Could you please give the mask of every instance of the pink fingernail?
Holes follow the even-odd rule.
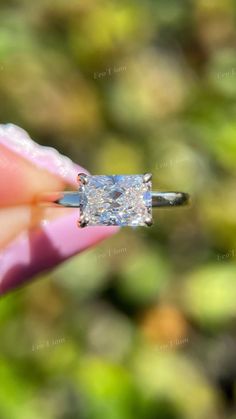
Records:
[[[12,124],[0,125],[0,144],[1,144],[15,153],[26,159],[41,169],[45,169],[51,173],[62,178],[65,182],[76,186],[77,184],[76,180],[78,172],[83,172],[88,173],[85,169],[75,164],[67,157],[61,154],[56,150],[54,148],[42,146],[33,141],[29,136],[26,131]]]
[[[42,228],[20,236],[0,254],[0,295],[22,284],[40,272],[47,270],[57,265],[66,259],[94,245],[98,242],[108,237],[118,231],[118,227],[89,227],[82,229],[78,229],[76,223],[78,216],[77,211],[73,211],[72,214],[61,217],[44,225]]]

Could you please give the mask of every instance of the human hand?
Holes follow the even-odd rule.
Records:
[[[13,125],[0,125],[0,295],[24,283],[40,272],[51,268],[62,262],[68,258],[94,245],[98,242],[108,237],[117,231],[117,227],[90,227],[83,229],[77,228],[78,210],[61,208],[48,208],[36,205],[37,198],[40,194],[51,191],[62,191],[68,185],[76,187],[76,179],[79,172],[87,171],[71,162],[68,158],[59,154],[56,150],[40,146],[31,140],[25,131]]]

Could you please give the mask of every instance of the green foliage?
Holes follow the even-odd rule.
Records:
[[[0,418],[7,419],[201,419],[232,418],[234,413],[236,380],[234,351],[236,308],[236,217],[235,173],[236,153],[235,97],[236,93],[235,22],[235,5],[233,1],[121,0],[74,0],[2,1],[0,6],[0,117],[2,122],[13,122],[23,127],[40,143],[57,148],[93,173],[133,173],[152,172],[155,189],[184,189],[192,194],[192,206],[188,209],[154,212],[156,226],[150,229],[126,229],[96,248],[74,258],[30,285],[0,300]],[[231,343],[225,346],[222,364],[228,366],[218,370],[213,343],[223,339],[229,334]],[[187,345],[174,345],[169,343],[186,338]],[[170,320],[157,310],[160,304],[164,313],[171,313]],[[208,368],[212,361],[214,365],[212,376]]]

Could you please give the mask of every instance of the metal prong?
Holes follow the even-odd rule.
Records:
[[[84,173],[79,173],[77,177],[77,180],[80,185],[86,185],[88,182],[88,175]]]
[[[150,173],[146,173],[143,175],[143,179],[144,183],[147,183],[152,180],[152,174]]]
[[[87,226],[89,221],[87,217],[82,216],[78,221],[78,223],[77,221],[78,227],[83,228]]]
[[[152,217],[147,217],[145,220],[145,224],[149,227],[153,225],[153,222]]]

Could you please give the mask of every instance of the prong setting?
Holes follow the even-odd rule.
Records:
[[[151,181],[152,179],[152,174],[150,173],[146,173],[143,175],[143,179],[144,183],[147,183]]]
[[[77,182],[78,180],[79,185],[86,185],[88,182],[88,175],[84,173],[79,173],[77,177]]]
[[[83,228],[87,226],[89,222],[89,219],[87,217],[83,216],[82,215],[78,221],[78,226],[79,228]]]
[[[152,217],[146,217],[145,222],[145,224],[149,227],[150,227],[154,224],[153,223]]]

